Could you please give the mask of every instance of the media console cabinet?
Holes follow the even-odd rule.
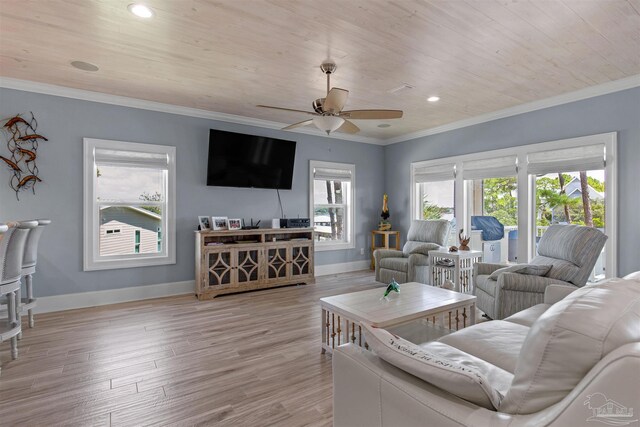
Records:
[[[303,283],[310,284],[315,283],[314,270],[314,231],[310,228],[292,229],[267,229],[220,231],[196,231],[195,245],[196,257],[195,263],[196,291],[197,297],[201,300],[213,298],[218,295]]]

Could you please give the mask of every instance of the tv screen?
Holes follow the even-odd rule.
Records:
[[[296,142],[211,129],[210,131],[208,161],[207,186],[246,187],[280,189],[291,189],[295,155]]]

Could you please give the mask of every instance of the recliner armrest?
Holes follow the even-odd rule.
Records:
[[[498,284],[501,290],[534,293],[544,293],[547,287],[554,284],[567,286],[569,283],[554,279],[542,276],[528,275],[510,272],[502,273],[498,278]]]
[[[498,269],[507,267],[509,266],[505,264],[483,263],[474,263],[474,275],[489,275]]]
[[[545,290],[544,297],[544,304],[554,304],[558,302],[574,291],[578,289],[577,287],[568,285],[553,284],[548,286]]]
[[[389,249],[376,249],[374,252],[374,257],[376,261],[377,261],[384,258],[395,257],[404,257],[404,253],[403,252],[399,250]]]

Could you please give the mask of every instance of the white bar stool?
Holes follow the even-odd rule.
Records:
[[[19,223],[16,227],[12,227],[2,233],[0,243],[0,296],[6,296],[7,306],[7,319],[4,321],[0,321],[0,343],[11,339],[11,355],[14,360],[18,357],[18,349],[17,342],[18,336],[21,332],[21,324],[20,315],[18,311],[18,295],[21,284],[22,265],[26,240],[30,230],[34,229],[38,226],[38,221],[24,221]]]
[[[19,299],[20,303],[19,312],[22,313],[26,310],[28,311],[29,325],[29,329],[34,327],[33,309],[37,304],[37,300],[34,296],[33,290],[32,277],[36,270],[37,257],[39,241],[45,226],[50,224],[52,220],[46,219],[36,219],[38,224],[36,228],[30,230],[26,240],[22,265],[22,275],[26,289],[26,298],[21,298],[21,291],[19,291]]]

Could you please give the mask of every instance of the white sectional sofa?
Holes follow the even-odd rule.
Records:
[[[337,348],[333,355],[334,401],[334,426],[400,427],[411,426],[564,426],[602,425],[598,421],[633,422],[640,417],[640,279],[612,279],[600,284],[578,288],[550,285],[545,293],[544,302],[505,319],[479,323],[407,351],[408,343],[393,347],[401,338],[391,336],[389,346],[374,352],[381,344],[371,331],[370,341],[377,341],[371,352],[350,344]],[[474,387],[479,385],[492,393],[493,399],[472,403]],[[458,383],[461,371],[471,375],[476,384]],[[429,379],[433,368],[439,370],[432,383],[421,378]],[[459,371],[445,371],[453,366]],[[395,362],[395,366],[380,357]]]

